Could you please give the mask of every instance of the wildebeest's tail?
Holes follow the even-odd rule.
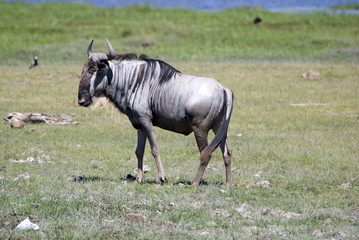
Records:
[[[224,141],[226,141],[227,137],[227,132],[233,106],[233,93],[229,90],[223,90],[224,94],[224,101],[223,105],[224,113],[222,120],[218,129],[213,139],[209,145],[201,152],[201,157],[200,155],[201,160],[206,158],[210,156],[215,149]]]

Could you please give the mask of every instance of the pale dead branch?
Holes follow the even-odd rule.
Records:
[[[74,116],[73,114],[58,114],[52,115],[41,113],[27,113],[11,112],[13,113],[9,113],[7,117],[3,119],[10,124],[11,127],[16,128],[20,128],[24,126],[24,123],[39,123],[43,122],[49,124],[57,124],[61,125],[74,124],[78,124],[78,122],[72,122],[72,120]]]
[[[325,103],[300,103],[296,104],[289,104],[289,106],[296,107],[311,106],[328,106],[331,104]]]

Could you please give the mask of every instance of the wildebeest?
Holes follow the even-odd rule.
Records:
[[[84,65],[79,86],[78,103],[83,106],[89,106],[93,97],[104,95],[123,113],[127,115],[133,127],[137,129],[138,140],[135,152],[138,160],[138,169],[137,182],[143,182],[143,158],[146,140],[148,138],[151,149],[151,153],[155,159],[158,172],[158,183],[164,182],[166,178],[161,161],[153,126],[157,126],[163,129],[187,135],[193,132],[200,152],[200,165],[193,184],[198,186],[213,152],[219,145],[221,149],[226,171],[226,185],[231,186],[231,153],[227,140],[227,132],[233,105],[233,94],[230,90],[213,79],[184,74],[162,61],[132,54],[115,54],[113,48],[107,39],[109,54],[92,52],[93,39],[87,49],[88,59]],[[216,135],[208,146],[208,133],[211,128]]]

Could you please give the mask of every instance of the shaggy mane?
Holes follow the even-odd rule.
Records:
[[[154,72],[156,67],[156,63],[158,63],[160,67],[160,74],[159,79],[160,84],[164,83],[170,80],[173,76],[177,74],[181,74],[181,72],[173,67],[167,63],[161,60],[148,58],[146,55],[142,54],[139,56],[133,53],[129,53],[127,54],[116,54],[114,58],[115,60],[122,61],[142,61],[146,62],[148,71],[149,70],[151,70],[151,72]]]

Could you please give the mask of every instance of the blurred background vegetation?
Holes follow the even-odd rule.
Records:
[[[294,60],[359,62],[359,15],[324,13],[304,13],[298,14],[269,12],[259,8],[238,8],[215,12],[209,12],[181,9],[160,9],[149,6],[133,6],[122,8],[104,8],[81,3],[53,3],[29,4],[18,2],[12,3],[0,2],[0,65],[18,65],[29,64],[35,55],[39,55],[39,62],[43,64],[82,64],[86,57],[86,49],[91,39],[95,38],[94,51],[107,51],[105,38],[109,39],[117,52],[122,53],[129,52],[144,53],[154,58],[160,58],[168,61],[235,60]],[[258,16],[264,20],[259,24],[253,24],[253,19]]]

